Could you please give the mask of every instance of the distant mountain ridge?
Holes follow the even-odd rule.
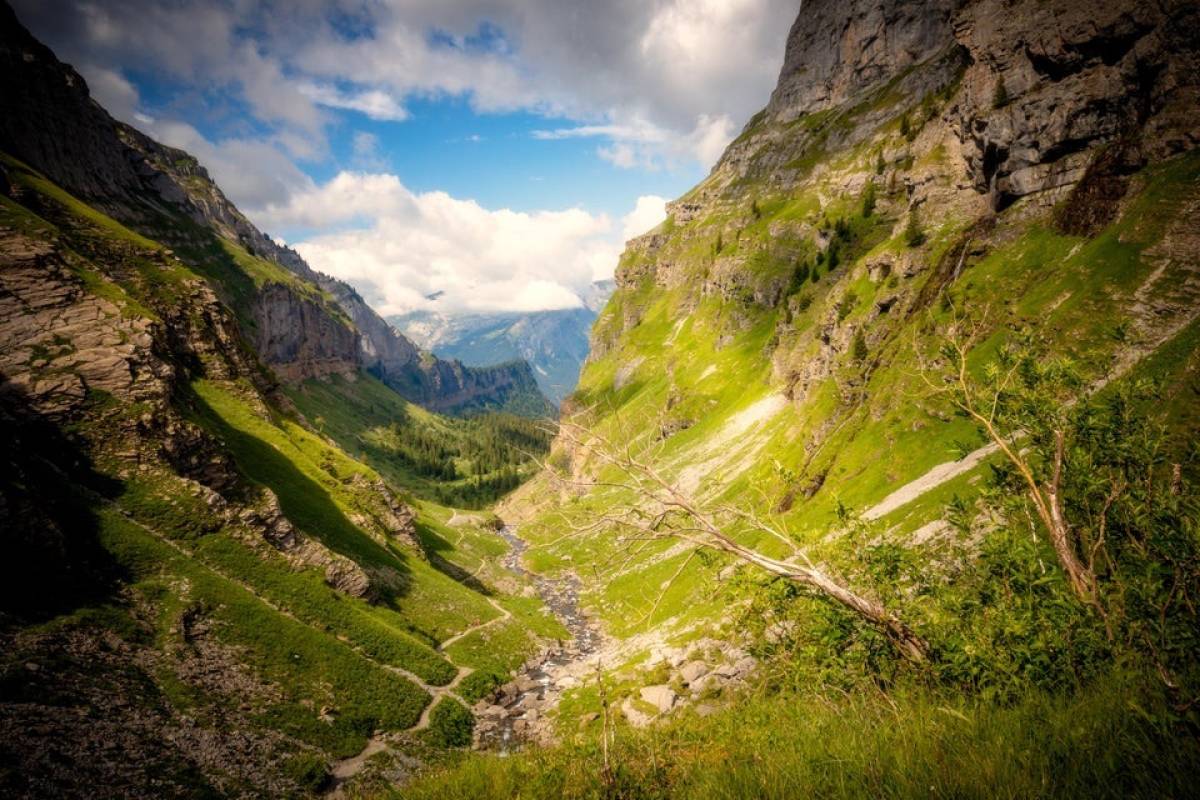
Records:
[[[591,326],[616,286],[612,280],[595,281],[583,295],[583,307],[523,313],[506,312],[457,314],[424,309],[390,317],[389,321],[409,338],[443,358],[457,360],[472,367],[481,368],[514,360],[523,360],[531,364],[540,390],[557,405],[573,391],[588,353]],[[436,300],[442,293],[434,292],[429,299]]]

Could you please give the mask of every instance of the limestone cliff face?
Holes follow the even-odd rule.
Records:
[[[1174,0],[1158,3],[1114,2],[1091,3],[981,0],[966,5],[954,18],[954,37],[970,55],[970,66],[963,76],[958,112],[954,119],[970,176],[977,191],[993,193],[998,208],[1031,194],[1046,192],[1053,198],[1080,180],[1097,146],[1117,141],[1141,151],[1140,160],[1159,160],[1200,143],[1200,80],[1200,50],[1195,32],[1200,24],[1200,11],[1194,2]],[[998,103],[996,95],[1001,85],[1008,102]]]
[[[253,316],[256,324],[252,334],[252,343],[257,353],[282,379],[292,382],[337,374],[352,378],[359,368],[358,334],[353,327],[334,316],[316,300],[302,296],[283,284],[267,284],[253,300]]]
[[[318,273],[319,285],[345,310],[358,330],[359,350],[363,366],[409,400],[436,411],[452,413],[489,408],[508,408],[535,415],[549,414],[552,410],[538,386],[530,365],[524,361],[515,361],[484,367],[469,367],[456,360],[441,359],[422,350],[374,311],[353,288],[344,282]]]
[[[879,2],[875,0],[808,0],[802,4],[800,12],[790,31],[780,78],[765,112],[769,117],[785,122],[826,109],[846,101],[864,90],[888,81],[904,70],[926,61],[953,44],[951,33],[954,12],[963,0],[914,0],[910,2]]]
[[[1200,47],[1190,34],[1200,23],[1196,3],[1179,0],[1148,4],[1125,0],[1096,4],[1065,0],[930,0],[884,2],[813,0],[804,3],[789,35],[784,64],[770,101],[727,149],[706,181],[667,207],[675,230],[722,210],[741,209],[725,227],[731,236],[746,223],[748,197],[800,190],[826,181],[833,170],[829,156],[874,144],[883,184],[902,183],[907,206],[938,205],[945,213],[981,218],[1024,197],[1044,208],[1062,199],[1080,180],[1103,146],[1117,144],[1126,170],[1193,148],[1200,140]],[[740,259],[717,256],[706,281],[697,282],[686,266],[688,260],[663,247],[669,237],[660,229],[630,242],[617,275],[618,286],[628,289],[650,274],[661,288],[695,285],[702,294],[750,291],[759,303],[780,297],[775,289],[747,279]],[[872,175],[869,163],[842,167],[836,190],[858,193]],[[773,237],[780,246],[788,239],[816,239],[823,249],[824,233],[799,223],[780,223]],[[903,115],[914,130],[907,141],[881,135]],[[636,313],[626,306],[623,330],[636,321]],[[612,343],[603,331],[597,341],[601,352]],[[924,162],[911,169],[905,160]]]

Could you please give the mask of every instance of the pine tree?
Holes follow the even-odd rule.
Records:
[[[870,217],[875,209],[876,201],[876,189],[873,181],[868,181],[863,190],[861,211],[864,218]]]
[[[918,208],[914,206],[910,212],[908,221],[904,235],[906,243],[909,247],[917,247],[925,242],[926,236],[921,224]]]
[[[997,76],[993,96],[992,107],[998,109],[1008,104],[1009,98],[1006,86],[1002,76]]]

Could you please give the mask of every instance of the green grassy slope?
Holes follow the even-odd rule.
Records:
[[[125,747],[140,766],[129,772],[130,790],[161,767],[164,793],[309,793],[321,787],[331,761],[359,753],[373,733],[392,735],[396,750],[427,754],[430,741],[415,735],[423,710],[460,694],[473,702],[562,629],[536,601],[523,597],[523,579],[498,565],[505,546],[485,520],[429,501],[414,500],[417,546],[387,535],[382,491],[403,499],[410,474],[380,456],[382,474],[344,450],[337,437],[352,441],[396,416],[475,449],[456,464],[466,472],[501,459],[476,432],[502,429],[521,442],[521,424],[447,420],[424,413],[365,375],[353,389],[375,415],[359,418],[344,384],[310,385],[295,392],[299,407],[334,420],[338,436],[307,428],[312,420],[267,398],[253,354],[235,342],[250,372],[234,379],[217,355],[199,346],[200,363],[163,345],[158,353],[177,372],[166,398],[126,403],[94,388],[74,416],[48,425],[66,444],[30,443],[10,430],[9,407],[0,415],[24,472],[5,478],[5,497],[29,498],[82,543],[83,557],[68,549],[52,580],[67,580],[79,591],[25,590],[18,606],[0,608],[0,702],[5,720],[21,720],[22,737],[35,735],[48,680],[61,688],[59,706],[66,722],[54,740],[62,764],[85,755],[69,747],[98,700],[86,687],[104,685],[114,724],[129,732]],[[166,326],[197,317],[196,288],[212,277],[175,259],[159,244],[129,230],[9,158],[4,166],[17,191],[0,199],[0,225],[52,246],[87,292],[110,300],[124,317]],[[330,586],[321,563],[308,563],[267,544],[242,511],[260,502],[259,487],[269,488],[299,534],[367,575],[374,590],[369,602]],[[227,458],[241,477],[221,497],[177,472],[163,456],[163,417],[174,432],[191,422],[212,437],[203,457]],[[43,378],[71,368],[55,365],[74,345],[65,339],[54,349],[37,350],[29,368]],[[245,760],[216,767],[200,748],[206,737],[224,738],[224,757]],[[0,768],[0,785],[12,787],[27,779],[71,780],[47,765],[48,775],[25,776]],[[230,263],[249,281],[277,279],[235,253]],[[87,489],[67,477],[77,469],[87,473]],[[106,657],[89,659],[80,648],[99,647]],[[437,483],[421,479],[416,486],[428,494]],[[192,437],[189,447],[205,448],[207,441]],[[479,470],[483,479],[505,471]],[[41,566],[29,564],[31,582]]]

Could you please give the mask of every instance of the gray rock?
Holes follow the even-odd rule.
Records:
[[[654,720],[652,717],[636,708],[631,699],[626,698],[621,705],[621,712],[628,722],[635,727],[644,727]]]
[[[640,695],[643,700],[655,706],[660,713],[665,713],[671,710],[674,706],[677,700],[677,694],[669,686],[663,685],[656,685],[652,686],[644,687],[640,690]]]
[[[703,661],[697,660],[693,660],[683,665],[680,671],[680,676],[686,684],[691,685],[710,671],[708,667]]]

